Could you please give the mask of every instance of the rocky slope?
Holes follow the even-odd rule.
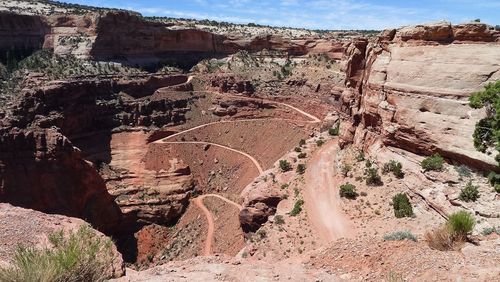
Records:
[[[365,40],[359,40],[351,43],[346,51],[347,88],[343,94],[343,107],[352,117],[353,127],[345,133],[345,139],[367,147],[378,142],[410,151],[419,154],[427,155],[436,152],[452,160],[482,169],[494,169],[496,163],[492,157],[478,152],[473,148],[472,133],[476,122],[484,116],[484,111],[471,109],[468,105],[468,97],[474,92],[482,89],[484,85],[500,79],[500,33],[490,29],[486,24],[466,24],[453,26],[448,23],[440,23],[384,31],[377,43],[370,43]]]

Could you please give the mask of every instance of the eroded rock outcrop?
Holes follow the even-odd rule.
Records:
[[[482,169],[494,169],[496,163],[492,157],[478,152],[473,147],[472,134],[476,122],[484,116],[484,111],[471,109],[468,105],[468,97],[488,83],[500,79],[500,45],[498,41],[499,32],[493,30],[484,24],[468,24],[453,26],[447,23],[405,27],[395,31],[384,31],[376,44],[361,40],[352,42],[346,50],[347,70],[346,89],[343,96],[343,109],[352,116],[353,128],[345,130],[344,140],[368,147],[378,140],[389,146],[399,147],[412,152],[425,155],[437,152],[452,160]]]

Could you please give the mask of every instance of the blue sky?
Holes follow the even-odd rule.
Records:
[[[406,0],[308,0],[229,0],[225,1],[213,0],[71,0],[67,2],[98,6],[121,8],[137,11],[147,16],[161,16],[206,19],[239,23],[247,23],[252,22],[266,25],[300,27],[315,29],[382,29],[390,27],[398,27],[403,25],[445,20],[455,23],[460,23],[479,18],[484,22],[494,25],[500,24],[500,0],[422,0],[418,1]]]

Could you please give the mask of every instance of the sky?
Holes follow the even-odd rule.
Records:
[[[229,0],[225,1],[215,0],[67,0],[66,2],[105,7],[119,8],[137,11],[146,16],[157,16],[204,19],[237,23],[255,23],[264,25],[293,27],[313,29],[376,29],[395,28],[405,25],[432,22],[443,20],[450,21],[456,24],[470,21],[479,18],[483,22],[493,25],[500,25],[500,0],[421,0],[417,1],[409,0],[269,0]]]

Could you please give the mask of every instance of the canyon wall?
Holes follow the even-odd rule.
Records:
[[[366,148],[378,143],[403,149],[422,155],[427,155],[437,152],[450,160],[486,170],[495,169],[494,155],[487,155],[476,151],[473,145],[472,135],[475,125],[485,114],[484,110],[473,110],[468,105],[468,98],[473,92],[481,90],[486,84],[500,79],[500,32],[493,30],[484,24],[466,24],[453,26],[448,23],[438,23],[384,31],[377,42],[370,43],[363,39],[352,42],[346,50],[346,89],[343,94],[343,108],[352,118],[353,126],[344,132],[344,141],[353,142]]]

